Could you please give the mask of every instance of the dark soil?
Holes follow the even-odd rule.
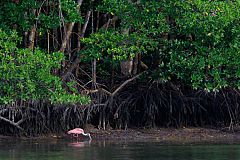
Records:
[[[239,142],[240,144],[240,133],[234,132],[235,133],[228,132],[224,132],[217,130],[213,129],[201,128],[189,128],[173,129],[159,128],[157,129],[139,129],[117,130],[105,130],[107,131],[99,130],[89,130],[92,136],[93,141],[94,140],[102,140],[119,141],[123,140],[132,141],[148,141],[169,142],[183,143],[202,142]]]
[[[92,138],[92,141],[136,141],[141,142],[152,141],[156,142],[181,144],[184,143],[240,143],[240,132],[224,132],[216,129],[202,128],[182,128],[178,129],[168,128],[146,129],[138,129],[116,130],[111,130],[113,129],[105,130],[101,130],[91,127],[86,127],[85,131],[91,134]],[[20,139],[30,139],[39,140],[50,139],[54,140],[55,139],[64,139],[69,136],[65,134],[60,135],[54,134],[50,134],[44,136],[25,138],[27,137],[20,137]],[[14,137],[4,136],[0,135],[0,139],[11,139]]]

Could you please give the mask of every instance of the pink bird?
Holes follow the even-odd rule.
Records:
[[[81,135],[81,137],[82,135],[85,140],[86,138],[90,140],[91,140],[91,138],[90,133],[84,133],[84,130],[80,128],[77,128],[73,129],[67,132],[68,134],[74,136],[72,137],[78,138],[80,134]]]

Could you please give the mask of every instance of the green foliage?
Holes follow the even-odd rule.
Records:
[[[121,27],[124,28],[130,28],[134,29],[134,32],[154,36],[168,30],[168,28],[166,24],[165,17],[163,12],[161,12],[162,7],[162,3],[153,0],[151,1],[146,1],[142,0],[138,3],[125,0],[103,0],[102,5],[98,7],[99,10],[107,12],[110,14],[117,16],[121,19]]]
[[[152,50],[157,47],[157,42],[152,40],[147,37],[140,37],[135,33],[133,33],[129,35],[123,34],[117,31],[108,31],[104,32],[101,32],[93,34],[88,38],[84,38],[82,41],[89,48],[81,52],[81,54],[87,54],[86,58],[91,60],[93,58],[102,59],[108,57],[106,56],[112,57],[112,61],[117,61],[124,60],[128,58],[128,56],[133,57],[137,53],[145,53],[149,50]]]
[[[208,91],[215,91],[227,87],[240,88],[240,66],[239,62],[240,42],[240,4],[239,0],[232,1],[200,0],[164,0],[160,1],[154,0],[116,0],[84,1],[80,11],[76,0],[50,0],[46,1],[26,0],[20,0],[18,4],[11,0],[0,1],[0,27],[6,31],[11,32],[14,28],[21,34],[25,31],[29,31],[34,24],[36,24],[38,33],[45,33],[54,28],[62,29],[63,22],[83,22],[83,15],[90,9],[96,9],[93,15],[93,26],[89,25],[91,21],[91,17],[86,33],[87,37],[81,39],[82,45],[86,47],[78,53],[84,55],[81,60],[87,63],[95,58],[105,63],[100,65],[100,70],[107,66],[111,63],[117,65],[121,61],[134,56],[138,53],[142,54],[143,59],[147,57],[146,62],[150,61],[148,57],[153,57],[153,59],[160,59],[158,70],[151,76],[165,81],[179,81],[185,85],[189,85],[195,89],[204,89]],[[18,40],[16,33],[8,34],[4,32],[2,33],[1,51],[4,55],[4,64],[15,64],[16,55],[20,55],[22,63],[27,64],[26,59],[34,62],[34,56],[39,56],[43,59],[49,56],[49,65],[45,64],[46,70],[41,73],[50,73],[52,67],[56,67],[64,57],[56,57],[59,53],[51,54],[44,54],[40,49],[36,49],[32,56],[31,51],[20,49],[16,46]],[[100,17],[117,18],[117,24],[104,28],[98,30],[98,32],[90,34],[91,29],[95,30],[97,22],[97,12],[100,12]],[[38,42],[44,43],[46,37],[40,35]],[[34,71],[30,75],[40,76],[41,71]],[[97,27],[100,27],[109,20],[105,20]],[[76,42],[72,41],[72,46],[76,46]],[[24,69],[18,67],[21,73]],[[40,60],[36,63],[45,63]],[[27,55],[27,58],[21,55]],[[168,35],[167,39],[164,35]],[[51,83],[49,81],[46,86]]]
[[[63,20],[65,23],[72,22],[83,22],[81,15],[80,17],[79,9],[76,2],[72,0],[61,0],[60,5],[58,0],[39,1],[33,0],[23,0],[18,2],[20,3],[15,3],[11,0],[7,0],[5,1],[0,1],[0,28],[4,28],[5,30],[10,29],[9,26],[13,27],[17,27],[18,31],[27,31],[34,25],[32,24],[37,24],[37,27],[40,32],[45,32],[47,29],[58,28]]]
[[[32,100],[36,101],[43,100],[48,100],[54,103],[78,103],[82,104],[89,103],[89,98],[79,95],[76,91],[72,91],[73,94],[69,94],[62,86],[62,82],[60,78],[52,74],[52,69],[60,67],[61,62],[64,58],[63,53],[58,53],[46,54],[39,49],[37,47],[34,52],[28,49],[19,49],[16,45],[19,40],[15,31],[10,34],[8,34],[0,29],[0,91],[1,89],[0,98],[0,104],[9,104],[16,101],[20,100],[27,101]]]
[[[108,12],[109,15],[113,16],[117,16],[121,22],[120,27],[116,28],[111,28],[106,31],[103,28],[100,32],[92,34],[89,38],[85,38],[81,41],[88,47],[80,54],[85,54],[87,59],[97,58],[98,59],[106,59],[106,57],[111,57],[113,62],[124,60],[130,57],[134,57],[136,53],[140,53],[145,54],[149,52],[156,50],[158,46],[161,42],[160,35],[168,30],[164,15],[160,11],[161,4],[153,1],[149,2],[142,2],[138,4],[134,3],[124,0],[117,1],[111,0],[104,0],[96,9],[102,12]]]
[[[62,10],[64,15],[64,20],[67,22],[81,22],[83,21],[81,16],[80,16],[81,14],[79,13],[79,9],[76,2],[72,0],[62,0],[61,3]]]
[[[239,60],[240,48],[239,42],[240,38],[240,27],[236,27],[240,25],[240,10],[235,8],[240,8],[239,1],[235,2],[225,1],[207,1],[201,0],[191,1],[191,0],[182,2],[182,1],[175,0],[170,2],[165,3],[165,11],[174,20],[176,24],[173,24],[169,33],[174,38],[168,42],[170,43],[164,53],[164,65],[160,67],[162,72],[167,73],[165,78],[170,76],[176,75],[178,79],[191,86],[196,89],[201,88],[210,91],[216,91],[222,88],[229,87],[233,87],[240,88],[240,79],[239,75],[240,71],[240,64]]]
[[[148,54],[152,54],[159,50],[159,57],[161,61],[159,65],[158,78],[164,81],[177,80],[182,81],[185,85],[189,85],[196,89],[204,89],[208,91],[216,91],[222,88],[229,87],[233,87],[240,88],[239,74],[240,72],[240,64],[238,60],[240,47],[239,42],[240,31],[239,27],[240,7],[239,1],[215,1],[195,0],[197,1],[188,0],[182,1],[178,0],[158,2],[159,1],[146,1],[142,0],[138,1],[116,0],[103,0],[101,5],[96,8],[102,12],[106,12],[111,16],[117,16],[121,23],[119,27],[106,31],[102,30],[101,32],[92,34],[89,38],[86,38],[81,41],[86,45],[86,49],[80,54],[85,54],[86,59],[92,60],[92,58],[103,59],[112,59],[112,61],[118,61],[126,59],[129,57],[134,57],[136,53]],[[162,34],[167,32],[171,39],[164,39]],[[128,28],[129,33],[123,33]]]

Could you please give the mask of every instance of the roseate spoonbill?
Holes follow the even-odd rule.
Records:
[[[76,128],[74,129],[73,129],[67,132],[68,134],[74,136],[72,137],[78,138],[79,136],[83,136],[83,140],[84,139],[92,140],[91,139],[90,133],[84,133],[84,130],[80,128]]]

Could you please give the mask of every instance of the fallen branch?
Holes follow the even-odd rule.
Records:
[[[18,125],[24,121],[22,120],[21,120],[16,123],[8,119],[1,116],[0,115],[0,120],[2,120],[10,124],[23,131],[25,130],[23,128]]]

